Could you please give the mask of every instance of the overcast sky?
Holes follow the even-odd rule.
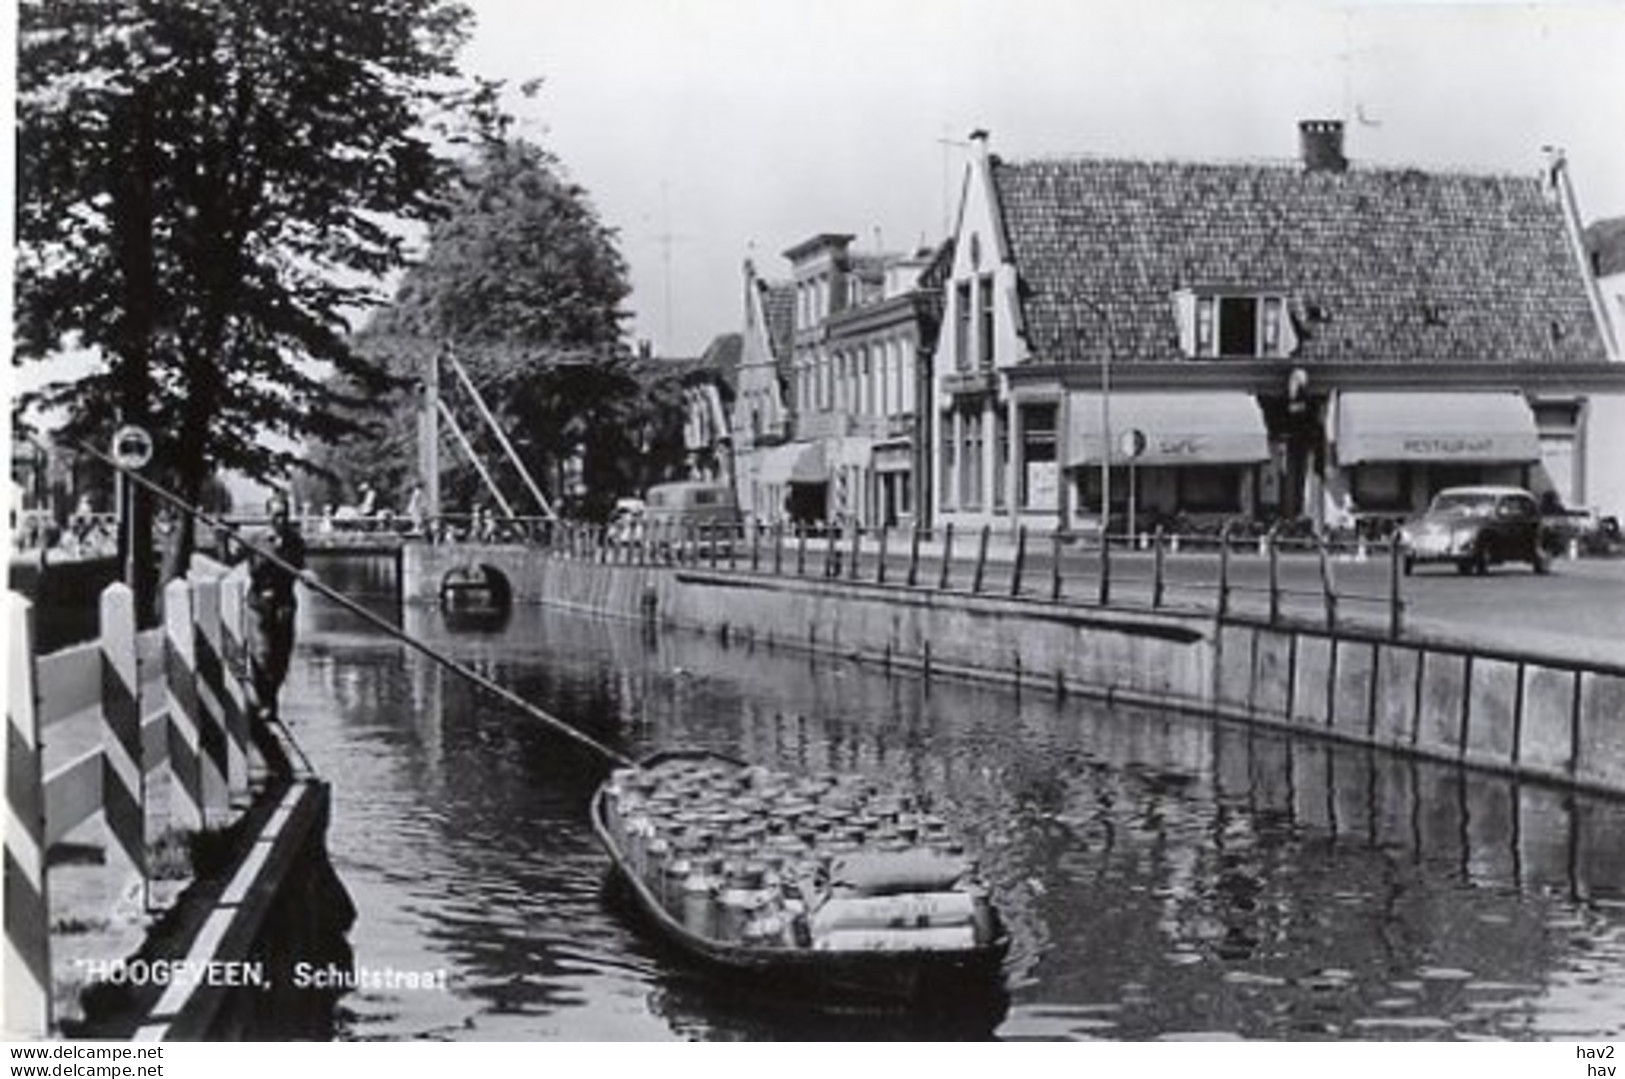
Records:
[[[967,132],[986,127],[995,152],[1014,158],[1076,153],[1205,159],[1288,158],[1295,155],[1298,119],[1346,118],[1349,154],[1356,162],[1538,174],[1544,144],[1565,147],[1586,218],[1625,214],[1625,4],[1338,4],[1313,2],[1094,3],[1066,0],[473,0],[479,26],[464,63],[473,72],[514,81],[544,77],[541,94],[509,103],[522,119],[521,132],[554,150],[621,238],[634,283],[635,333],[667,354],[695,354],[715,335],[741,325],[741,262],[750,255],[769,276],[784,276],[783,249],[820,231],[855,233],[861,249],[901,250],[941,239],[957,192]]]

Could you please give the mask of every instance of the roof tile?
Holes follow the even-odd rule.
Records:
[[[1285,165],[1229,165],[1085,159],[1008,163],[994,159],[995,185],[1022,286],[1030,346],[1039,362],[1083,362],[1097,356],[1103,339],[1110,337],[1113,358],[1155,360],[1179,357],[1172,293],[1188,287],[1279,291],[1289,297],[1304,360],[1539,362],[1600,360],[1606,358],[1560,212],[1534,178],[1386,170],[1311,173]]]

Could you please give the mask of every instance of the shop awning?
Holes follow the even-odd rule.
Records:
[[[790,472],[789,479],[790,484],[820,484],[829,482],[831,474],[823,443],[809,443],[801,452]]]
[[[873,467],[876,472],[909,472],[913,465],[913,451],[911,443],[904,443],[876,445],[873,451]]]
[[[1108,403],[1112,462],[1151,465],[1247,464],[1266,460],[1269,456],[1267,434],[1261,411],[1254,396],[1241,392],[1169,393],[1111,393]],[[1099,464],[1102,459],[1101,394],[1080,393],[1071,395],[1067,465]],[[1142,452],[1132,458],[1124,449],[1134,430],[1144,435]]]
[[[753,479],[763,484],[782,485],[788,482],[790,473],[806,446],[800,443],[768,447],[755,452]]]
[[[761,484],[783,485],[789,483],[812,484],[829,482],[830,472],[822,443],[799,442],[772,447],[759,452],[754,479]]]
[[[1336,432],[1336,460],[1342,465],[1376,462],[1420,461],[1486,463],[1532,462],[1540,458],[1540,444],[1533,414],[1522,394],[1510,392],[1344,392],[1339,399]]]

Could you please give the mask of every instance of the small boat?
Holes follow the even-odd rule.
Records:
[[[504,619],[511,610],[512,602],[511,588],[506,579],[497,569],[483,565],[461,566],[448,571],[441,583],[440,598],[443,611],[458,623],[480,624]]]
[[[591,822],[637,906],[661,938],[733,988],[759,990],[784,1003],[830,1010],[960,1014],[987,1011],[1006,1000],[1002,970],[1010,939],[975,868],[939,818],[922,812],[910,796],[886,790],[859,776],[799,778],[705,751],[677,750],[656,754],[633,768],[618,768],[593,796]]]

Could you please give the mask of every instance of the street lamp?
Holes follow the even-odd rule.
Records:
[[[1100,402],[1101,445],[1101,511],[1100,515],[1101,563],[1099,591],[1099,602],[1103,607],[1109,603],[1110,593],[1109,517],[1110,507],[1111,479],[1110,473],[1112,448],[1110,406],[1110,358],[1111,344],[1109,334],[1110,322],[1106,310],[1096,302],[1084,296],[1074,298],[1099,319],[1103,328],[1103,342],[1100,352],[1101,385]]]

